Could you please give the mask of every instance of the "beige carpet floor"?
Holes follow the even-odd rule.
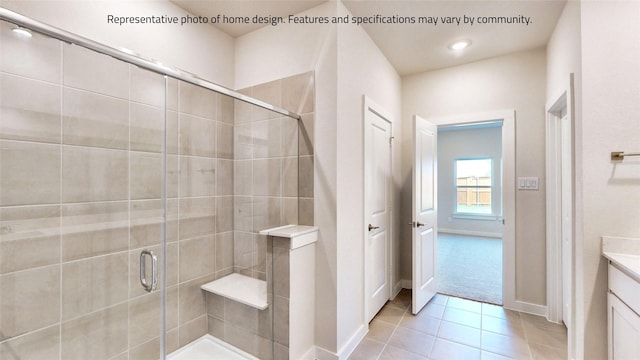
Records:
[[[437,264],[438,291],[444,294],[501,305],[502,301],[502,239],[466,236],[438,233]]]

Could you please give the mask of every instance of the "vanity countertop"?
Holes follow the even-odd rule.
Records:
[[[640,239],[614,237],[606,236],[602,238],[602,255],[622,270],[633,276],[635,280],[640,282]]]

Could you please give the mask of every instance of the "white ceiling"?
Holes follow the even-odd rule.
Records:
[[[448,0],[412,0],[408,1],[390,0],[377,1],[365,0],[343,0],[344,4],[353,16],[374,16],[378,14],[385,16],[417,17],[421,16],[498,17],[529,17],[531,21],[530,25],[518,24],[500,24],[448,25],[439,23],[435,26],[428,24],[367,24],[361,25],[401,75],[412,74],[466,63],[542,46],[546,44],[562,11],[566,0],[474,0],[470,1]],[[262,0],[170,0],[193,14],[211,17],[217,14],[224,14],[228,16],[245,16],[262,15],[285,16],[295,14],[319,5],[327,0],[294,0],[284,1]],[[221,24],[215,26],[235,38],[257,29],[260,25],[251,24],[243,25]],[[449,43],[461,39],[470,39],[473,43],[468,49],[456,52],[448,49]]]
[[[253,17],[254,15],[267,16],[269,15],[286,17],[290,14],[296,14],[312,8],[328,0],[169,0],[173,3],[193,14],[204,16],[210,18],[219,14],[231,17],[242,16],[246,16]],[[213,25],[217,28],[234,37],[240,36],[255,30],[266,25],[256,24],[236,24],[223,23]]]

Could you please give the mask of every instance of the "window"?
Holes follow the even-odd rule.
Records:
[[[455,175],[457,197],[455,209],[455,213],[469,214],[488,215],[492,214],[492,160],[487,158],[481,159],[461,159],[455,160]]]

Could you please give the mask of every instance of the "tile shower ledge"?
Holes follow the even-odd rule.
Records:
[[[602,255],[632,276],[635,280],[640,281],[640,238],[624,238],[605,236],[602,239]]]
[[[81,224],[65,225],[58,227],[45,227],[34,230],[23,230],[20,228],[15,229],[11,226],[0,227],[0,233],[6,241],[20,240],[27,238],[31,239],[61,235],[70,235],[84,233],[94,231],[124,229],[134,226],[159,225],[163,220],[162,217],[152,217],[129,220],[109,221],[102,221],[98,222],[90,216],[80,215],[82,216],[66,216],[62,218],[71,223],[79,223]],[[168,218],[167,221],[186,220],[201,218],[201,216],[190,216],[172,217]]]
[[[290,240],[290,249],[295,249],[317,242],[317,233],[319,228],[315,226],[295,225],[287,225],[285,226],[262,230],[258,234],[291,239]]]
[[[261,280],[236,273],[231,274],[203,285],[202,284],[201,289],[211,293],[219,295],[249,306],[262,310],[268,308],[267,295],[267,286],[266,281]]]

